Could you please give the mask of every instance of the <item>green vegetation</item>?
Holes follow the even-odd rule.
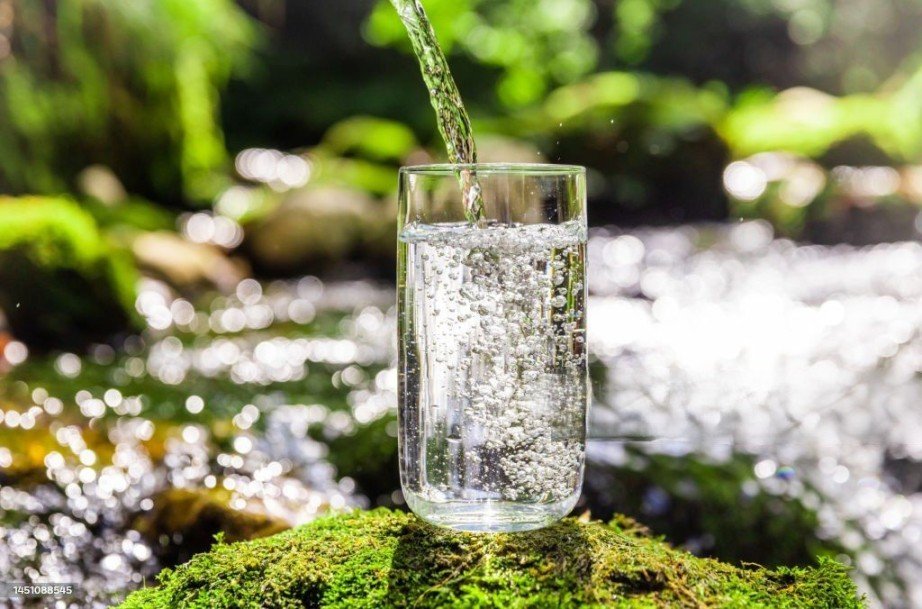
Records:
[[[608,525],[569,519],[543,530],[522,534],[489,536],[456,533],[430,527],[409,514],[377,510],[321,519],[309,525],[271,537],[238,544],[218,543],[210,552],[196,556],[188,564],[161,573],[159,586],[146,588],[130,596],[120,609],[265,607],[270,608],[335,607],[555,607],[562,606],[640,608],[677,607],[814,608],[843,609],[863,607],[843,566],[825,559],[816,568],[767,570],[755,565],[737,567],[674,550],[628,518],[617,518]]]
[[[813,158],[821,157],[834,146],[858,137],[868,138],[891,159],[909,161],[918,158],[922,150],[922,114],[917,107],[922,91],[922,69],[904,83],[893,83],[896,90],[877,95],[857,94],[835,97],[810,89],[794,89],[776,95],[768,91],[755,91],[742,98],[720,126],[721,133],[732,146],[736,156],[744,156],[760,152],[783,150]]]
[[[502,73],[496,84],[496,96],[505,107],[518,107],[537,102],[551,84],[571,82],[595,68],[599,52],[598,45],[588,30],[595,17],[596,8],[591,0],[558,0],[554,2],[535,2],[531,0],[506,0],[499,2],[482,2],[478,0],[434,0],[424,2],[441,45],[447,54],[455,45],[486,66],[499,69]],[[393,9],[384,2],[378,4],[369,19],[366,30],[368,38],[376,44],[390,45],[409,50],[406,35]]]
[[[114,333],[135,326],[134,304],[136,272],[128,254],[108,245],[92,216],[71,200],[64,198],[25,197],[17,199],[0,197],[0,306],[14,335],[32,346],[66,348],[104,339]]]
[[[636,447],[626,446],[627,462],[617,467],[592,463],[584,489],[595,516],[603,518],[617,512],[636,517],[674,543],[729,562],[755,562],[767,566],[810,564],[818,556],[848,555],[837,541],[817,538],[819,526],[817,513],[794,498],[764,492],[753,480],[753,458],[739,454],[724,462],[713,461],[701,455],[670,456],[644,453]]]
[[[838,165],[899,165],[915,162],[922,148],[922,74],[914,34],[922,24],[922,8],[916,0],[882,0],[872,6],[833,0],[811,2],[648,0],[424,0],[482,141],[501,136],[534,150],[526,159],[580,163],[593,169],[593,223],[637,223],[764,216],[789,235],[811,235],[809,225],[846,212],[853,195],[830,188],[790,201],[769,187],[756,200],[728,197],[720,181],[727,163],[762,152],[794,153],[824,173]],[[288,0],[237,3],[230,0],[139,0],[128,5],[107,0],[76,0],[60,7],[28,2],[0,14],[0,192],[16,194],[75,193],[87,166],[103,166],[120,182],[129,200],[146,199],[173,211],[217,200],[236,180],[229,157],[249,146],[303,151],[313,165],[308,185],[345,187],[380,200],[394,192],[396,166],[439,159],[437,134],[405,33],[390,2],[299,3]],[[394,247],[374,237],[371,247],[355,235],[317,249],[367,264]],[[327,255],[298,255],[294,264],[265,262],[256,248],[254,269],[274,273],[315,272],[330,260]],[[266,184],[250,193],[247,210],[276,206],[285,194]],[[173,223],[135,205],[133,220],[147,230]],[[895,198],[901,206],[921,201],[910,178]],[[353,214],[319,219],[308,213],[305,222],[355,225]],[[390,209],[366,205],[368,217]],[[489,146],[480,145],[481,156],[491,161]]]
[[[77,0],[63,3],[16,2],[8,14],[13,20],[8,43],[13,56],[5,59],[0,50],[0,193],[52,194],[73,189],[77,173],[95,162],[112,168],[130,191],[170,203],[212,197],[224,179],[226,156],[218,114],[218,91],[246,57],[254,35],[253,24],[231,0],[139,0],[126,3],[103,0]]]

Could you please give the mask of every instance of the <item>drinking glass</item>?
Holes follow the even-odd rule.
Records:
[[[398,306],[399,324],[399,443],[401,484],[408,506],[421,518],[433,524],[466,531],[519,531],[543,527],[568,514],[578,499],[583,477],[588,399],[585,298],[586,226],[585,169],[574,166],[529,164],[513,165],[477,164],[402,167],[399,184]],[[468,219],[461,184],[479,188],[483,206],[482,218],[473,223]]]

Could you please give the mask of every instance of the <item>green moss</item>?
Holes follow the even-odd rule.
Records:
[[[0,305],[14,334],[34,347],[78,348],[90,341],[104,340],[108,335],[131,327],[136,320],[133,312],[136,272],[128,254],[111,246],[100,232],[93,217],[67,198],[33,197],[11,198],[0,196]]]
[[[230,545],[221,543],[174,570],[163,571],[159,585],[133,593],[120,609],[255,608],[512,607],[585,607],[648,608],[683,607],[855,609],[863,606],[843,566],[825,559],[816,568],[767,570],[753,565],[740,568],[673,549],[629,519],[619,518],[608,525],[567,519],[547,529],[522,534],[486,535],[463,534],[437,529],[408,514],[378,510],[320,519],[309,525],[263,539]]]

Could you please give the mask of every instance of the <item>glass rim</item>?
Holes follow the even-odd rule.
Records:
[[[442,164],[429,164],[405,166],[400,168],[399,173],[404,174],[423,175],[437,177],[455,176],[459,171],[471,171],[478,174],[488,175],[493,174],[518,174],[528,176],[574,176],[585,175],[587,168],[577,165],[538,163],[488,163],[456,164],[444,163]]]

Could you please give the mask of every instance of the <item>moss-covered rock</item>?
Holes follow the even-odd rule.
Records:
[[[645,608],[686,607],[851,609],[863,607],[843,566],[824,559],[817,568],[767,570],[754,565],[736,567],[673,549],[630,520],[619,518],[608,524],[567,519],[547,529],[519,534],[483,535],[457,533],[431,527],[409,514],[377,510],[321,519],[303,527],[259,540],[234,544],[218,543],[210,552],[198,555],[181,567],[161,573],[159,586],[142,589],[129,597],[120,609],[367,607],[588,607]]]
[[[163,549],[161,559],[170,564],[189,559],[192,554],[208,548],[216,535],[221,532],[224,540],[231,542],[261,538],[289,529],[289,524],[283,520],[252,509],[235,509],[230,506],[231,492],[219,487],[214,489],[192,489],[172,488],[164,491],[155,497],[153,509],[143,513],[134,520],[133,527],[154,543],[164,535],[171,539],[178,539],[182,542]]]
[[[0,306],[15,336],[35,348],[79,348],[89,342],[103,340],[112,334],[130,328],[137,321],[133,311],[136,274],[130,255],[111,247],[100,232],[94,218],[72,201],[64,198],[32,197],[12,198],[0,196]]]

